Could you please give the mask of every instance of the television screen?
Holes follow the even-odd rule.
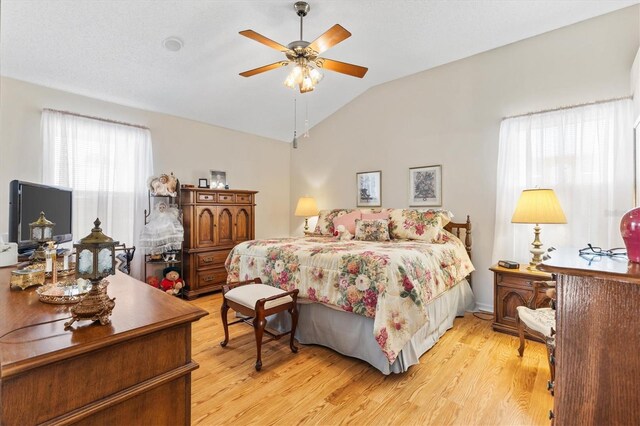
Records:
[[[29,248],[30,234],[29,224],[37,220],[41,211],[45,213],[46,218],[55,223],[54,230],[54,240],[58,242],[70,241],[72,237],[72,191],[68,188],[48,186],[13,180],[10,185],[9,240],[18,243],[21,249]]]

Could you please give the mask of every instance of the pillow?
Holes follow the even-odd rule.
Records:
[[[355,222],[356,227],[355,232],[355,239],[363,241],[390,241],[389,230],[389,221],[384,219],[367,220],[357,219]]]
[[[421,211],[414,209],[395,209],[390,213],[389,222],[389,226],[390,236],[395,239],[407,239],[422,240],[430,242],[437,242],[443,227],[450,222],[451,213],[444,210],[431,210]]]
[[[318,221],[314,233],[324,235],[328,235],[333,236],[335,231],[335,227],[333,223],[334,218],[355,211],[352,209],[335,209],[331,210],[322,210],[319,212]]]
[[[344,214],[333,219],[333,225],[336,230],[338,226],[343,225],[348,232],[355,235],[356,221],[357,219],[361,219],[361,212],[356,210],[346,214]]]
[[[373,213],[362,213],[362,220],[372,220],[381,219],[388,220],[389,218],[389,212],[383,211],[385,212]]]

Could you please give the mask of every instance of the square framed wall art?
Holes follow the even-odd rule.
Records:
[[[381,207],[381,171],[371,171],[369,172],[360,172],[356,174],[357,194],[357,207]]]
[[[409,169],[409,206],[415,207],[430,206],[442,206],[442,165],[435,165],[433,166],[415,167]]]

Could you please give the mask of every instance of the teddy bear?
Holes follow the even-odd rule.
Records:
[[[353,234],[352,234],[348,231],[344,225],[338,225],[334,233],[334,236],[338,237],[339,240],[343,241],[350,240],[354,238]]]
[[[174,267],[168,267],[163,270],[163,275],[164,277],[160,284],[159,288],[169,294],[178,296],[182,294],[182,290],[185,285],[184,281],[180,277],[180,272],[178,268]]]

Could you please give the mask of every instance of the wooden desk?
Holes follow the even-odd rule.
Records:
[[[640,417],[640,264],[631,263],[625,258],[614,258],[603,256],[578,256],[578,249],[562,249],[550,253],[551,258],[540,265],[539,269],[557,275],[556,346],[555,353],[556,375],[554,390],[554,416],[558,425],[625,425],[638,424]]]
[[[49,305],[39,301],[34,286],[23,291],[8,288],[11,268],[0,268],[0,337],[0,379],[0,421],[1,425],[70,424],[81,422],[85,424],[190,424],[191,371],[199,367],[191,358],[191,324],[208,313],[121,273],[111,277],[107,293],[117,299],[110,325],[102,326],[85,321],[74,324],[75,331],[64,331],[64,319],[70,316],[70,305]]]

